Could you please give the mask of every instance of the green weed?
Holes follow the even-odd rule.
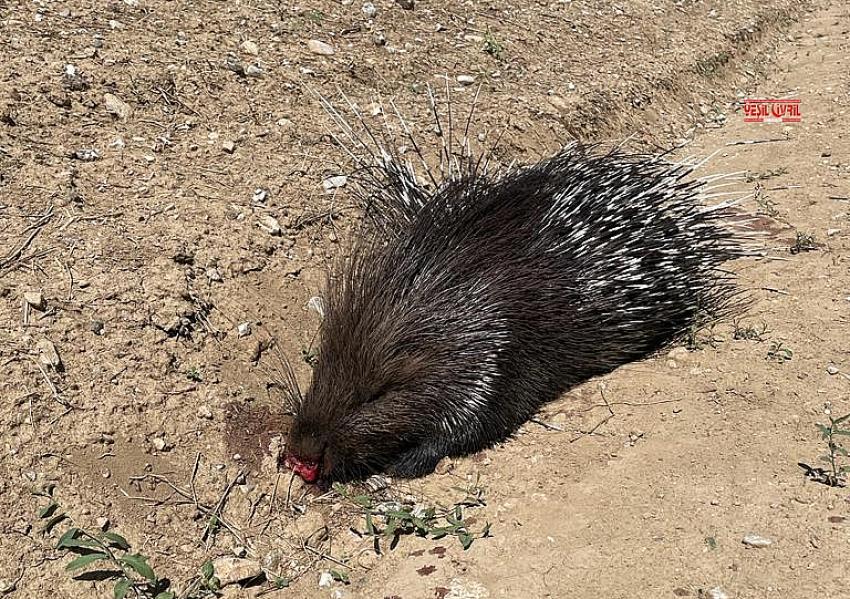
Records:
[[[412,535],[437,540],[447,537],[456,537],[465,551],[478,539],[490,536],[490,524],[486,523],[479,532],[471,529],[472,520],[464,517],[464,507],[472,505],[484,505],[479,491],[468,493],[462,502],[454,504],[452,508],[442,510],[432,506],[425,508],[417,506],[401,505],[391,502],[379,502],[369,495],[363,494],[354,494],[346,485],[334,484],[334,490],[362,512],[364,519],[364,531],[354,531],[362,536],[373,537],[376,554],[381,552],[381,542],[387,542],[390,550],[394,549],[402,536]]]

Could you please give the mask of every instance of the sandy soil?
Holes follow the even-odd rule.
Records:
[[[814,424],[850,410],[850,162],[849,11],[842,3],[738,0],[734,2],[682,2],[418,3],[409,11],[387,0],[369,20],[358,3],[309,2],[303,5],[129,0],[97,3],[0,3],[0,594],[16,597],[112,597],[111,584],[72,579],[55,541],[71,523],[94,530],[103,517],[180,590],[206,560],[243,554],[238,566],[291,580],[290,588],[224,586],[224,597],[494,598],[499,597],[845,597],[850,580],[844,570],[850,515],[846,490],[808,481],[797,462],[815,464],[825,447]],[[326,132],[334,126],[310,90],[336,98],[339,90],[368,111],[377,97],[393,98],[421,138],[436,144],[427,112],[426,85],[444,86],[447,73],[457,108],[468,108],[477,87],[455,85],[457,75],[471,75],[482,88],[474,129],[487,143],[501,135],[498,160],[534,161],[573,136],[594,140],[634,136],[634,144],[661,148],[690,139],[686,153],[718,153],[707,172],[747,171],[759,194],[753,208],[770,214],[778,226],[767,257],[734,265],[755,302],[742,320],[699,333],[691,346],[626,368],[570,392],[504,446],[444,466],[438,474],[373,493],[449,506],[480,486],[486,505],[467,509],[475,530],[490,521],[492,535],[463,550],[458,540],[402,537],[396,548],[375,556],[355,507],[333,494],[318,497],[277,471],[275,459],[285,421],[278,387],[280,355],[292,361],[303,384],[318,316],[306,307],[358,219],[344,193],[326,194],[322,183],[343,157]],[[745,124],[739,100],[746,95],[802,98],[803,122],[795,125]],[[32,494],[50,487],[66,519],[45,535],[37,513],[48,500]],[[791,253],[797,232],[814,235],[815,250]],[[320,574],[335,568],[350,580],[318,587]],[[333,45],[334,55],[317,55],[307,46],[313,38]],[[62,367],[44,366],[47,340],[57,350]],[[278,237],[257,226],[270,216],[283,227]],[[760,549],[741,543],[748,533],[773,541]],[[224,523],[205,537],[210,508]],[[749,327],[762,332],[758,339],[737,339]]]

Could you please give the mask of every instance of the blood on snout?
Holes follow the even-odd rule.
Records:
[[[311,483],[315,482],[318,477],[318,465],[316,462],[302,459],[294,455],[291,454],[286,456],[284,461],[284,465],[292,470],[306,482]]]

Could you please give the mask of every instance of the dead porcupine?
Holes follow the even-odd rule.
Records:
[[[355,238],[351,253],[328,278],[318,356],[310,388],[303,396],[294,388],[295,414],[287,445],[286,464],[308,482],[324,483],[361,478],[380,471],[407,478],[431,472],[442,457],[469,454],[507,439],[543,406],[579,383],[655,353],[696,327],[723,316],[738,305],[738,292],[723,263],[746,254],[728,209],[731,203],[709,206],[703,203],[715,178],[690,180],[695,164],[574,145],[530,167],[512,167],[492,176],[482,161],[471,160],[465,140],[460,162],[444,142],[441,164],[449,163],[449,175],[423,186],[412,168],[367,128],[361,137],[331,108],[338,124],[348,136],[348,148],[373,150],[353,156],[361,167],[357,197],[366,204],[371,224]],[[419,158],[423,155],[404,124],[404,129]],[[432,100],[438,127],[442,123]]]

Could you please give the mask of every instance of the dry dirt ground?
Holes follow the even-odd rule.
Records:
[[[226,585],[223,596],[418,598],[847,597],[849,492],[807,480],[797,462],[815,464],[825,448],[815,424],[850,410],[850,41],[850,10],[840,2],[576,0],[550,3],[416,1],[412,10],[381,0],[370,19],[357,3],[194,2],[154,0],[5,2],[0,8],[0,593],[13,597],[112,597],[112,584],[73,579],[56,539],[72,524],[95,531],[107,519],[181,596],[205,560],[215,559],[223,583],[235,578],[221,557],[244,571],[289,580],[290,587]],[[664,148],[690,140],[685,153],[718,153],[706,172],[746,171],[758,195],[752,206],[778,223],[766,257],[733,265],[755,301],[742,320],[699,332],[690,347],[630,366],[570,392],[504,446],[444,466],[437,475],[369,493],[449,508],[473,489],[487,505],[465,508],[473,533],[490,521],[492,534],[464,551],[458,539],[405,536],[376,556],[357,508],[334,493],[319,497],[276,470],[275,458],[286,423],[278,387],[280,355],[294,362],[301,383],[309,381],[308,357],[319,317],[306,307],[358,219],[343,189],[326,194],[322,184],[344,157],[326,133],[334,126],[312,91],[337,99],[340,90],[368,113],[377,98],[393,99],[427,147],[437,147],[424,90],[444,87],[447,74],[457,111],[467,110],[480,83],[480,100],[473,130],[486,144],[501,135],[495,158],[528,163],[571,139],[632,138],[643,147]],[[743,124],[741,97],[801,97],[803,121],[794,125]],[[51,489],[63,520],[44,533],[44,491]],[[791,254],[797,233],[814,235],[814,249]],[[748,533],[767,537],[772,544],[755,549],[741,542]],[[349,579],[320,585],[320,575],[332,569]],[[270,216],[284,228],[278,237],[260,227]],[[311,51],[310,39],[331,44],[331,56]],[[459,74],[476,78],[471,87],[456,84]],[[51,344],[63,364],[49,366]]]

